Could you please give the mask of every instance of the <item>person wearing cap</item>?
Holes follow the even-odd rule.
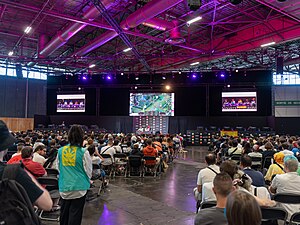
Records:
[[[35,205],[40,209],[49,211],[52,207],[52,201],[49,192],[41,186],[33,176],[28,172],[27,172],[20,166],[18,169],[17,174],[15,180],[23,187],[27,194],[31,202]],[[7,149],[16,142],[16,139],[12,136],[7,127],[5,123],[1,120],[0,121],[0,177],[2,177],[4,169],[7,165],[6,165],[2,162],[4,157],[7,152]]]

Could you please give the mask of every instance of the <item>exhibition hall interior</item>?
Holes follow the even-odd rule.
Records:
[[[33,147],[34,154],[38,141],[42,143],[46,149],[43,156],[46,161],[51,158],[51,149],[56,149],[56,154],[68,144],[68,132],[74,124],[79,124],[83,131],[82,149],[87,150],[90,145],[95,146],[95,154],[105,161],[101,149],[112,140],[116,156],[112,155],[110,168],[101,163],[92,169],[102,172],[92,179],[90,187],[87,191],[81,225],[163,225],[216,224],[199,222],[207,207],[220,208],[219,198],[211,200],[212,205],[206,206],[199,171],[211,165],[207,154],[212,154],[218,166],[229,160],[235,161],[242,172],[246,154],[260,151],[261,156],[253,165],[262,174],[269,202],[276,203],[276,188],[269,177],[269,168],[276,164],[276,156],[263,154],[271,143],[274,155],[284,152],[285,158],[291,151],[298,160],[299,139],[300,95],[300,0],[0,0],[0,117],[17,140],[2,160],[9,162],[21,142]],[[44,225],[64,224],[65,205],[58,196],[57,207],[50,210],[36,209],[36,214]],[[272,204],[257,200],[261,208],[261,220],[271,225],[277,219],[275,211],[266,212],[264,207]],[[152,165],[148,165],[144,149],[150,143],[157,153]],[[42,165],[57,184],[48,191],[55,190],[59,196],[59,171],[54,175],[43,161]],[[138,165],[131,162],[131,151],[138,151],[140,159]],[[235,224],[225,210],[224,217],[229,225],[237,224],[246,225],[242,220]],[[284,222],[290,222],[297,217],[287,210]],[[234,147],[241,149],[237,158],[228,153]],[[197,199],[196,191],[202,192],[202,199]],[[209,182],[220,176],[212,173]],[[268,212],[272,215],[272,222],[265,217]],[[284,174],[296,172],[284,168]]]

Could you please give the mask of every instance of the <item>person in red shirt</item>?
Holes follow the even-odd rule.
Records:
[[[17,146],[17,153],[13,154],[11,158],[7,163],[7,164],[11,164],[18,163],[22,160],[21,153],[22,150],[24,146],[24,143],[19,143]]]
[[[41,164],[38,163],[33,161],[32,159],[33,151],[32,147],[27,146],[23,148],[21,153],[22,161],[23,165],[24,165],[26,170],[32,174],[33,176],[37,178],[38,177],[46,176],[47,174],[46,170],[44,168]]]

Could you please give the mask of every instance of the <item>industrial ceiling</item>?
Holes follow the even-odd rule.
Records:
[[[233,0],[198,0],[199,4],[194,7],[188,4],[196,1],[176,0],[40,0],[0,0],[0,63],[20,64],[24,67],[37,67],[58,68],[65,73],[78,73],[87,72],[93,75],[105,72],[124,73],[147,73],[179,71],[210,71],[223,69],[234,70],[275,69],[277,57],[283,57],[286,70],[299,71],[300,33],[300,0],[244,0],[237,4],[232,4]],[[187,22],[195,18],[200,19],[193,23]],[[263,47],[266,44],[270,46]]]

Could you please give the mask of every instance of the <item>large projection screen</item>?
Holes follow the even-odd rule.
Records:
[[[130,93],[130,100],[129,115],[132,116],[174,116],[174,93]]]
[[[222,112],[256,112],[257,110],[257,92],[253,91],[249,92],[222,92]]]

